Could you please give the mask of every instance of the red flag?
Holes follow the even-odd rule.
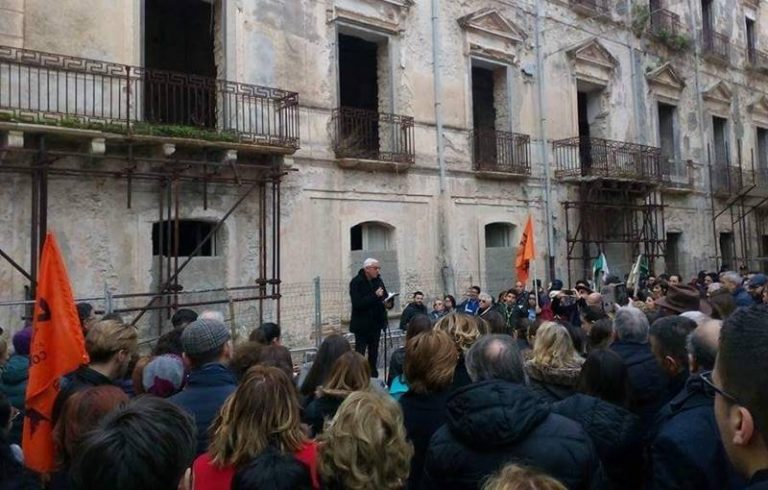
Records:
[[[33,319],[33,334],[30,350],[30,367],[26,395],[23,434],[23,452],[26,466],[38,472],[45,473],[55,469],[51,414],[54,402],[59,391],[59,378],[89,361],[85,350],[84,339],[69,280],[54,234],[48,232],[41,255]]]
[[[517,251],[517,254],[515,263],[517,275],[517,280],[525,284],[528,281],[530,268],[530,261],[534,259],[535,255],[533,225],[531,216],[529,216]]]

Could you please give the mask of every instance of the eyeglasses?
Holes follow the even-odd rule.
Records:
[[[713,391],[729,401],[734,404],[740,405],[744,405],[738,401],[737,398],[729,394],[720,388],[715,385],[712,377],[713,371],[708,371],[701,374],[700,376],[703,382]]]

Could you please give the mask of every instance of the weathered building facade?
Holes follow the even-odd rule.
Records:
[[[768,18],[757,0],[139,0],[116,2],[95,0],[0,0],[0,128],[5,138],[1,249],[26,267],[31,263],[30,233],[37,170],[13,173],[13,167],[48,165],[105,172],[50,174],[47,183],[47,225],[58,233],[78,296],[100,296],[104,290],[174,293],[171,282],[187,291],[258,285],[251,297],[283,297],[282,318],[294,343],[307,342],[316,299],[344,320],[345,283],[367,255],[380,257],[391,290],[459,293],[472,282],[495,293],[515,280],[513,259],[527,216],[534,217],[538,276],[583,277],[600,249],[606,253],[613,272],[627,273],[638,252],[652,257],[655,267],[688,275],[726,265],[759,269],[768,253],[768,235],[762,205],[768,191],[768,58]],[[22,298],[28,279],[8,264],[0,265],[0,296],[10,299]],[[214,237],[175,279],[172,274],[209,232]],[[43,143],[47,152],[75,145],[80,153],[39,159]],[[82,97],[72,86],[52,88],[51,72],[64,81],[82,80]],[[321,299],[312,297],[313,277],[328,285]],[[258,305],[260,318],[276,318],[276,306]],[[269,182],[246,197],[248,179]],[[38,52],[61,54],[55,69]],[[141,183],[130,175],[159,174]],[[79,58],[109,62],[102,69]],[[90,121],[127,128],[96,127]],[[151,321],[163,328],[163,314]]]

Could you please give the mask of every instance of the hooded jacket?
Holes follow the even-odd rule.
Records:
[[[598,398],[582,394],[576,394],[550,406],[552,411],[579,423],[591,438],[607,475],[615,489],[632,490],[641,488],[642,480],[642,463],[643,451],[642,436],[638,417],[627,410]]]
[[[14,420],[9,435],[10,442],[16,444],[20,444],[21,440],[24,415],[24,409],[26,388],[29,374],[29,357],[20,355],[12,355],[3,368],[0,377],[0,390],[9,400],[10,404],[21,412],[19,416]]]
[[[501,380],[487,380],[466,386],[452,394],[446,404],[446,423],[432,437],[427,453],[422,481],[422,489],[478,489],[485,478],[507,463],[515,462],[536,467],[562,482],[571,490],[595,489],[602,488],[605,481],[600,462],[590,438],[578,423],[551,412],[526,386]]]
[[[379,276],[371,280],[366,277],[364,269],[361,268],[358,273],[351,281],[349,287],[349,292],[352,305],[352,311],[350,321],[350,332],[360,334],[373,333],[384,328],[387,323],[387,314],[383,299],[377,296],[375,292],[379,287],[384,288],[384,298],[388,294],[383,282]]]
[[[201,454],[208,449],[209,440],[208,429],[225,401],[235,390],[237,386],[237,381],[233,373],[223,365],[218,363],[211,363],[205,365],[189,374],[186,386],[183,390],[167,399],[194,417],[197,430],[197,454]]]
[[[579,378],[581,368],[572,367],[556,368],[538,365],[531,360],[525,362],[525,370],[530,379],[530,388],[539,396],[542,401],[549,403],[553,403],[564,399],[574,394]]]

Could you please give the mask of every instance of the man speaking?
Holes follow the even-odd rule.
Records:
[[[378,377],[377,364],[379,344],[382,330],[387,327],[387,309],[392,307],[393,302],[391,300],[385,304],[388,294],[380,275],[381,265],[376,259],[368,258],[363,262],[363,267],[351,281],[349,287],[352,309],[350,324],[350,331],[355,337],[355,350],[363,355],[368,351],[368,358],[372,377]]]

